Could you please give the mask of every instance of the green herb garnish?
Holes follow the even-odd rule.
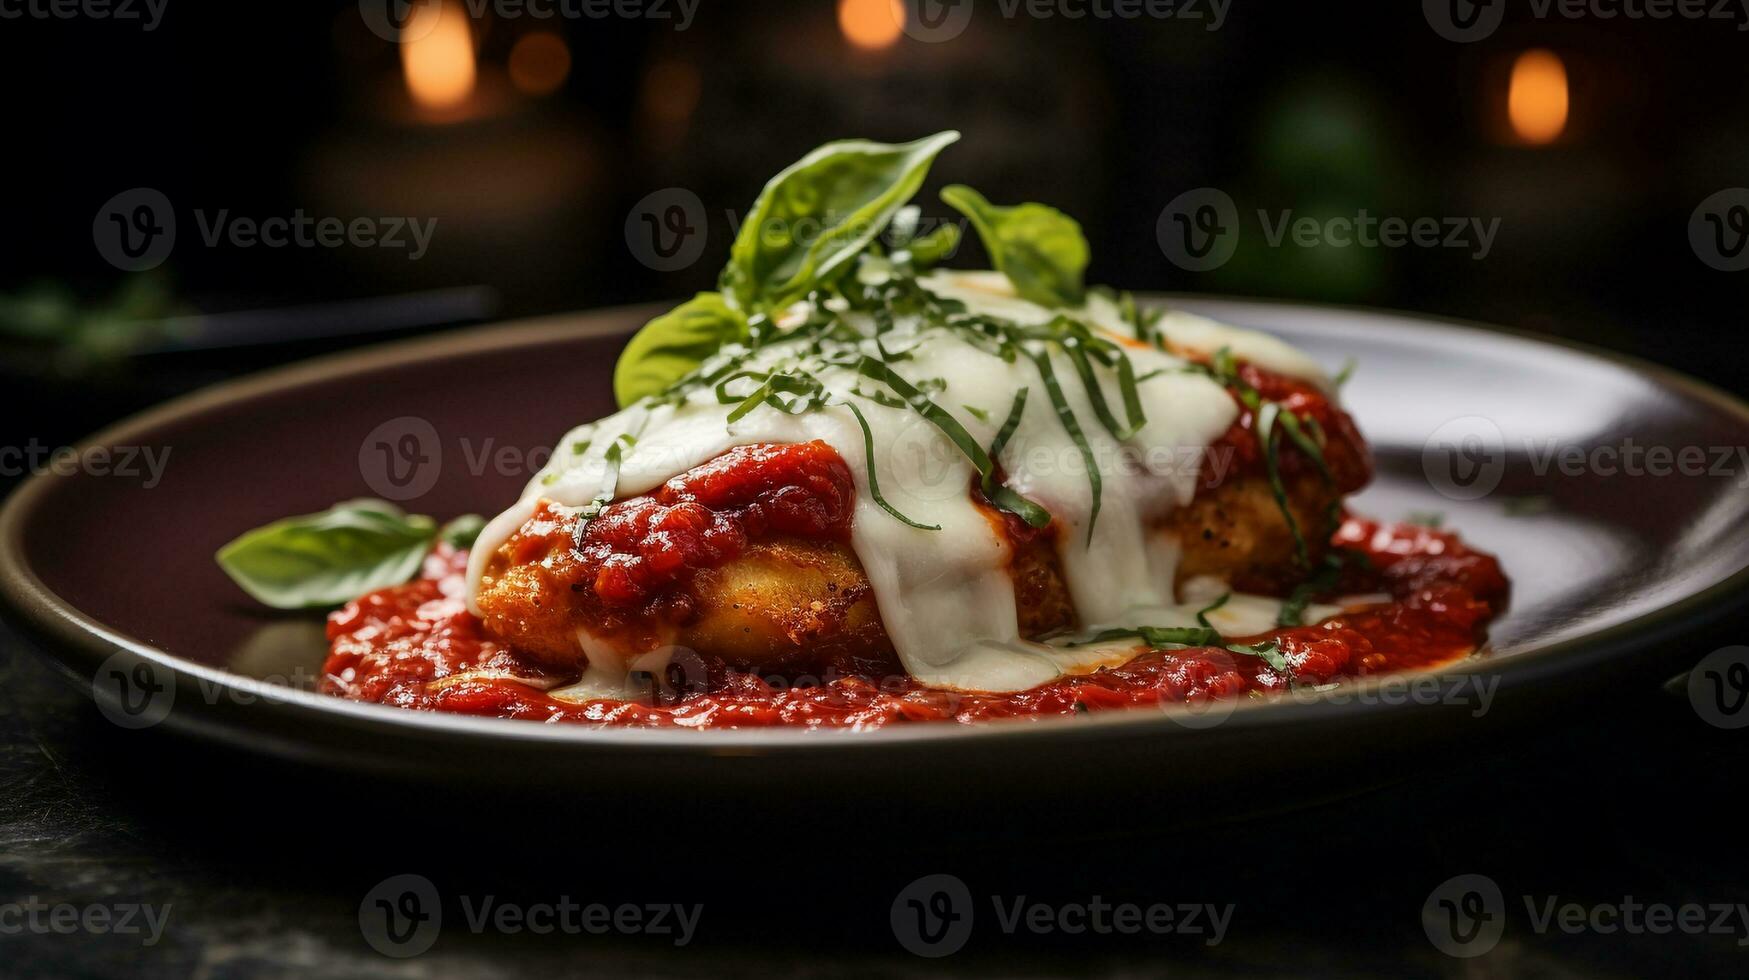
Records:
[[[743,311],[782,309],[848,268],[920,188],[937,153],[960,138],[957,132],[945,131],[908,144],[883,144],[860,139],[825,143],[773,178],[760,194],[731,247],[729,262],[720,279],[721,292]]]
[[[1334,549],[1327,552],[1319,570],[1295,588],[1284,602],[1277,618],[1278,626],[1289,627],[1303,625],[1305,610],[1315,596],[1327,592],[1335,586],[1345,563],[1342,551]]]
[[[1199,610],[1196,614],[1196,619],[1203,628],[1214,629],[1207,617],[1208,614],[1221,608],[1231,599],[1231,593],[1227,592],[1220,596],[1207,606]]]
[[[1086,541],[1091,544],[1093,531],[1100,511],[1102,491],[1102,479],[1093,452],[1063,392],[1052,367],[1048,351],[1031,355],[1040,375],[1060,423],[1076,446],[1086,468],[1091,488],[1092,500]]]
[[[896,509],[885,499],[879,488],[874,456],[875,453],[872,432],[862,412],[853,403],[845,403],[856,419],[860,427],[863,439],[866,463],[867,477],[871,496],[879,507],[898,520],[912,527],[924,530],[935,531],[941,530],[940,525],[929,525],[913,520]]]
[[[996,268],[1007,276],[1021,297],[1048,307],[1077,307],[1084,301],[1083,275],[1089,260],[1089,249],[1079,224],[1056,209],[1035,202],[1006,207],[992,204],[976,191],[963,185],[951,185],[943,190],[940,199],[970,218]]]
[[[663,392],[675,382],[695,370],[725,344],[747,340],[749,327],[746,317],[728,305],[720,294],[700,293],[688,302],[650,322],[633,337],[617,363],[614,378],[615,397],[623,408],[642,398]]]
[[[1141,638],[1152,650],[1218,649],[1262,659],[1273,669],[1287,677],[1291,687],[1295,678],[1285,656],[1275,640],[1267,640],[1254,644],[1225,644],[1220,634],[1212,628],[1203,627],[1144,627],[1106,630],[1093,637],[1091,642],[1102,642],[1129,638]]]
[[[250,596],[271,607],[285,609],[333,607],[375,590],[404,583],[416,574],[440,533],[456,547],[469,547],[485,522],[475,514],[456,519],[440,529],[431,517],[407,514],[385,501],[364,499],[340,503],[324,512],[284,519],[246,533],[220,549],[215,558],[222,569]]]

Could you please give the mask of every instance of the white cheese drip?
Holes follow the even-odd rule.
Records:
[[[822,440],[839,452],[857,482],[851,544],[871,585],[887,633],[908,672],[927,685],[986,691],[1019,690],[1113,662],[1113,649],[1029,643],[1019,635],[1006,541],[970,500],[974,466],[939,430],[911,408],[892,408],[851,392],[890,392],[846,367],[806,365],[838,401],[853,401],[866,417],[875,445],[875,474],[884,498],[902,514],[937,531],[909,527],[882,510],[872,497],[861,429],[848,408],[835,404],[794,417],[763,405],[731,424],[712,390],[694,391],[681,404],[637,405],[566,434],[550,464],[530,483],[520,501],[487,525],[476,544],[468,571],[468,597],[473,608],[486,561],[531,514],[540,499],[581,507],[595,499],[612,477],[606,451],[623,434],[637,438],[618,468],[616,499],[642,494],[738,445]],[[1124,626],[1192,626],[1205,601],[1189,594],[1173,602],[1178,542],[1150,529],[1159,517],[1193,499],[1205,447],[1232,425],[1238,411],[1224,388],[1177,357],[1152,347],[1126,346],[1148,423],[1122,445],[1102,427],[1070,359],[1051,346],[1054,370],[1099,468],[1103,485],[1097,522],[1081,454],[1057,417],[1035,365],[1022,356],[1009,363],[944,329],[926,329],[901,317],[881,339],[889,351],[910,354],[892,367],[915,386],[940,378],[930,397],[983,445],[989,446],[1020,388],[1030,389],[1022,420],[1000,457],[1010,487],[1048,509],[1057,523],[1062,568],[1080,621],[1091,630]],[[1211,354],[1222,347],[1264,368],[1330,387],[1318,364],[1278,339],[1191,315],[1169,311],[1158,327],[1176,348]],[[935,295],[964,302],[969,310],[1026,324],[1045,323],[1059,313],[1019,299],[1001,274],[936,272],[919,280]],[[1273,626],[1275,600],[1235,596],[1210,618],[1227,636],[1261,632]],[[1096,295],[1075,316],[1117,338],[1131,335],[1115,305]],[[796,361],[798,350],[779,344],[753,353],[745,367],[762,371]],[[582,644],[594,674],[623,671],[628,654]],[[1098,370],[1107,403],[1122,417],[1122,391],[1111,371]],[[872,334],[864,316],[846,314],[847,321]]]

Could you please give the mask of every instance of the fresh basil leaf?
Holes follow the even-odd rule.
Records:
[[[932,231],[909,242],[906,248],[911,260],[911,267],[915,270],[924,270],[952,256],[958,248],[960,237],[960,230],[957,225],[943,224]]]
[[[916,238],[921,219],[921,210],[918,206],[907,204],[895,212],[887,228],[886,240],[894,250],[903,248]]]
[[[428,517],[406,514],[382,501],[362,500],[343,502],[324,512],[285,519],[246,533],[220,549],[216,557],[221,568],[248,594],[269,606],[284,609],[329,607],[346,602],[368,592],[408,581],[418,571],[438,531],[435,522]]]
[[[646,324],[631,340],[618,360],[614,376],[615,397],[623,408],[644,397],[662,393],[677,381],[691,372],[726,343],[746,339],[747,320],[716,293],[700,293],[691,300]]]
[[[440,537],[456,549],[465,549],[471,547],[487,523],[482,516],[477,514],[465,514],[444,524],[440,532]]]
[[[772,179],[762,191],[734,241],[719,287],[739,309],[748,313],[785,307],[848,266],[919,190],[937,153],[960,137],[956,131],[946,131],[907,144],[884,144],[858,139],[823,144]]]
[[[1091,254],[1079,223],[1053,208],[1035,202],[1009,206],[995,206],[970,187],[952,184],[941,192],[942,200],[971,219],[996,269],[1006,274],[1021,297],[1047,307],[1078,307],[1085,298],[1083,276]]]

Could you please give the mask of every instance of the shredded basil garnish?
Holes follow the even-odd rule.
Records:
[[[1305,610],[1315,596],[1327,592],[1335,586],[1344,565],[1344,553],[1333,548],[1326,555],[1318,572],[1295,588],[1284,602],[1277,619],[1278,626],[1290,627],[1303,625]]]
[[[987,497],[997,506],[1015,513],[1033,527],[1042,527],[1050,521],[1048,512],[1008,488],[993,484],[994,465],[990,456],[953,416],[882,361],[862,354],[852,366],[864,376],[885,384],[910,407],[944,434],[973,464],[985,486]]]
[[[1220,596],[1207,606],[1199,610],[1196,614],[1196,619],[1203,628],[1214,629],[1207,617],[1208,614],[1223,607],[1231,597],[1231,593],[1227,592]]]
[[[862,412],[853,403],[845,402],[846,407],[852,412],[860,427],[864,444],[868,482],[871,496],[879,507],[898,520],[912,527],[924,530],[937,531],[941,530],[940,525],[927,525],[914,520],[903,514],[887,502],[879,488],[874,456],[874,446],[872,432]]]
[[[1091,447],[1082,431],[1071,407],[1067,402],[1050,362],[1048,351],[1030,355],[1038,370],[1050,400],[1061,424],[1076,446],[1086,468],[1092,492],[1092,502],[1087,534],[1087,541],[1090,546],[1101,505],[1102,481]]]
[[[1022,419],[1029,389],[1023,388],[1017,392],[1008,415],[989,448],[988,455],[992,462],[991,472],[982,478],[981,490],[992,503],[1021,517],[1030,527],[1039,528],[1047,526],[1052,519],[1049,512],[1008,487],[997,482],[994,477],[995,465]]]
[[[1296,681],[1285,655],[1276,641],[1267,640],[1254,644],[1223,644],[1223,638],[1216,630],[1206,627],[1143,627],[1107,630],[1093,637],[1092,643],[1131,638],[1140,638],[1153,650],[1172,650],[1213,648],[1259,658],[1287,679],[1291,687]]]
[[[1293,537],[1296,563],[1303,568],[1309,564],[1308,549],[1303,533],[1291,507],[1280,472],[1278,443],[1274,436],[1277,420],[1283,413],[1281,406],[1274,402],[1265,402],[1260,405],[1256,418],[1256,434],[1264,453],[1267,477],[1271,492]]]

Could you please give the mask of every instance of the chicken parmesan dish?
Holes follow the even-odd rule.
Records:
[[[966,722],[1278,695],[1381,672],[1434,666],[1473,654],[1509,591],[1497,562],[1441,529],[1368,521],[1344,505],[1372,476],[1368,446],[1340,401],[1341,380],[1284,341],[1083,284],[1089,250],[1075,221],[1043,204],[998,205],[957,184],[940,195],[961,221],[930,224],[910,202],[954,132],[906,144],[842,141],[822,146],[771,180],[741,225],[718,285],[648,324],[630,340],[613,377],[619,412],[566,432],[520,498],[493,519],[460,518],[445,526],[376,501],[356,501],[249,532],[219,553],[220,564],[253,596],[276,606],[331,607],[324,692],[406,708],[543,721],[625,726],[866,728],[932,720]],[[963,226],[982,243],[990,271],[949,271]]]

